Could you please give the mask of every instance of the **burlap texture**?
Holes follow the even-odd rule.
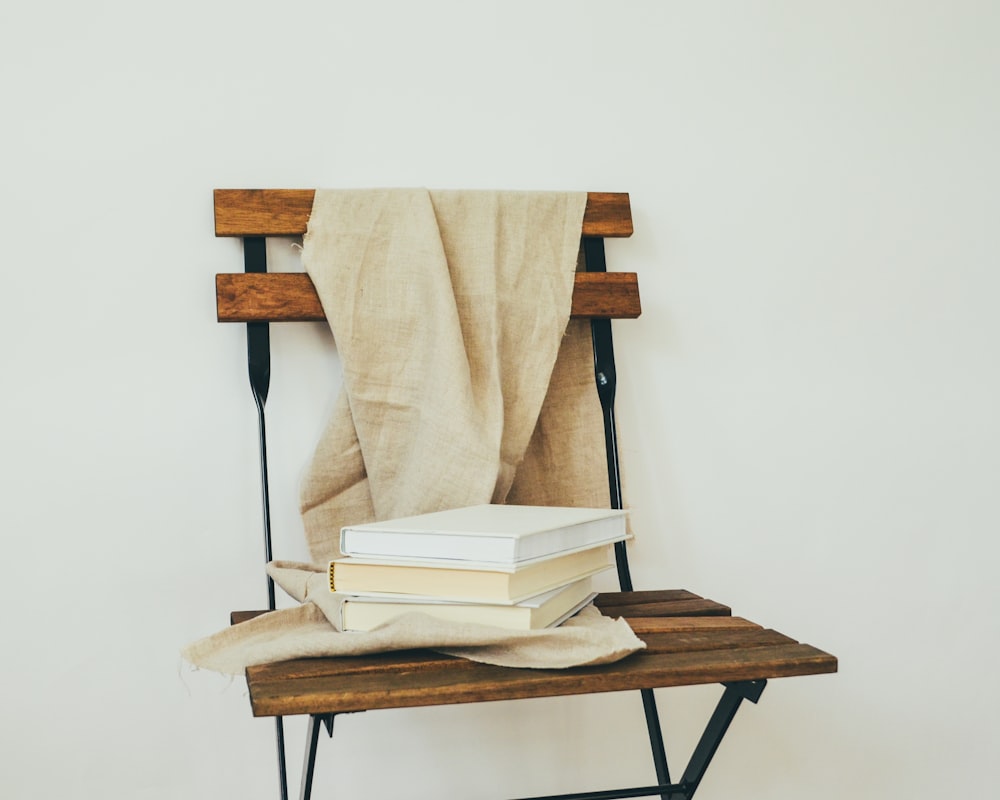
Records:
[[[317,191],[302,260],[318,291],[343,364],[344,391],[320,441],[302,490],[301,505],[311,556],[317,564],[339,556],[337,533],[342,526],[488,502],[604,507],[608,505],[600,410],[595,390],[589,328],[585,321],[568,324],[586,195],[582,193],[447,192],[419,190]]]
[[[370,632],[338,632],[341,598],[329,591],[326,571],[307,564],[275,562],[267,570],[277,582],[303,605],[264,614],[189,645],[182,653],[185,659],[196,666],[228,674],[241,674],[247,666],[307,657],[351,656],[428,647],[440,652],[500,666],[561,668],[614,662],[644,647],[624,621],[604,617],[591,606],[557,628],[529,631],[516,631],[481,625],[448,623],[420,613],[406,614]]]

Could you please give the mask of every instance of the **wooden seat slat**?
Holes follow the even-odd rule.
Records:
[[[690,591],[682,589],[662,589],[660,590],[637,590],[625,592],[620,591],[610,592],[602,592],[594,602],[600,607],[627,604],[656,603],[677,600],[701,599],[698,595]]]
[[[761,626],[740,617],[726,616],[672,617],[648,617],[626,616],[626,620],[638,637],[647,634],[711,630],[737,630],[751,628],[760,628]]]
[[[624,604],[620,605],[600,605],[601,610],[607,615],[615,617],[622,616],[685,616],[706,615],[727,616],[731,614],[731,609],[727,606],[702,598],[671,601],[657,603]]]
[[[693,652],[707,650],[715,650],[752,647],[767,645],[796,644],[795,640],[774,630],[761,628],[745,628],[736,630],[719,630],[647,633],[640,637],[646,644],[644,654]]]
[[[305,233],[312,207],[315,190],[266,190],[216,189],[214,195],[216,237],[274,236],[299,236]],[[624,193],[589,192],[583,222],[582,235],[590,237],[629,237],[633,232],[629,195]]]
[[[248,668],[247,676],[254,716],[339,712],[517,699],[784,677],[836,671],[836,659],[808,645],[788,642],[784,636],[779,643],[734,645],[724,636],[714,642],[701,643],[691,652],[639,653],[615,664],[560,670],[511,669],[456,659],[423,662],[420,669],[383,667],[376,682],[366,670],[352,670],[349,664],[340,664],[345,670],[340,674],[292,678],[299,663],[289,661],[290,671],[283,671],[273,664],[265,677],[258,667]],[[329,662],[343,662],[351,659],[320,659]]]

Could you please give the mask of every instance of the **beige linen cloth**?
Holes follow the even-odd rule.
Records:
[[[528,632],[442,622],[420,613],[404,615],[369,633],[340,632],[340,596],[329,593],[325,563],[338,555],[340,526],[489,502],[607,507],[607,491],[601,413],[594,386],[589,324],[569,319],[586,193],[426,191],[420,190],[317,191],[303,249],[303,262],[319,294],[343,364],[344,389],[318,445],[302,489],[301,508],[313,565],[276,562],[268,566],[269,575],[302,605],[266,614],[189,645],[182,653],[193,665],[234,674],[251,665],[308,656],[349,655],[423,647],[503,666],[558,668],[614,661],[644,647],[624,621],[605,618],[591,607],[557,628]]]

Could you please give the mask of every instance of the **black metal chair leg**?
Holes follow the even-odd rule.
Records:
[[[275,717],[275,724],[276,746],[277,753],[279,778],[279,790],[281,800],[288,800],[288,789],[287,776],[286,755],[284,736],[283,717]]]
[[[665,748],[655,698],[652,689],[642,689],[641,693],[656,776],[658,784],[669,784],[671,781],[665,753]],[[668,800],[668,795],[661,795],[661,800]]]
[[[710,719],[702,736],[694,750],[680,783],[685,789],[681,792],[669,795],[670,800],[691,800],[744,698],[756,704],[766,685],[766,680],[726,683],[725,691]]]
[[[521,800],[619,800],[623,798],[651,797],[658,795],[669,800],[691,800],[743,700],[757,702],[766,685],[766,680],[725,683],[725,690],[711,717],[692,755],[681,782],[674,784],[662,781],[653,786],[542,796]]]
[[[314,773],[317,748],[322,719],[322,715],[310,715],[307,731],[307,744],[304,758],[300,790],[300,800],[310,800]]]

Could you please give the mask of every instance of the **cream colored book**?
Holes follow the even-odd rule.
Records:
[[[419,595],[471,602],[513,604],[583,578],[592,576],[614,566],[614,546],[609,543],[566,554],[504,568],[490,567],[479,564],[467,567],[471,562],[442,561],[436,562],[399,562],[351,557],[334,560],[329,563],[330,591],[362,595]]]
[[[566,507],[499,505],[480,505],[436,512],[405,518],[343,527],[339,547],[344,555],[401,559],[447,559],[509,565],[626,539],[626,512],[621,510]]]
[[[342,626],[345,631],[369,631],[406,613],[419,612],[453,623],[472,623],[519,630],[542,629],[560,624],[592,601],[596,594],[592,591],[590,578],[585,578],[515,605],[477,604],[446,601],[431,597],[402,599],[368,596],[348,597],[342,605]]]

